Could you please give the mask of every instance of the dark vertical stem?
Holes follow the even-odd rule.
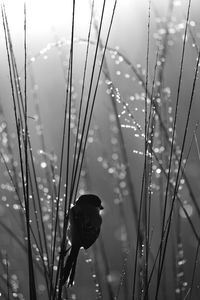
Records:
[[[190,225],[196,239],[199,243],[200,240],[199,236],[192,221],[181,200],[177,194],[177,199],[181,208],[182,208]],[[161,239],[160,243],[159,248],[157,252],[151,272],[149,277],[148,284],[149,285],[151,281],[154,271],[158,257],[161,247],[162,241]],[[191,140],[189,150],[187,156],[186,161],[183,168],[181,170],[183,175],[186,164],[186,163],[190,154],[194,138],[195,134],[198,127],[198,123],[197,123],[193,136]],[[159,166],[166,178],[167,178],[167,173],[165,168],[161,163],[158,157],[154,151],[154,156]],[[175,189],[171,182],[170,183],[170,190],[171,194],[175,193]],[[170,220],[170,215],[166,222],[165,231],[165,232],[167,231],[167,227]],[[178,185],[176,186],[179,186],[181,178],[181,176],[180,176]]]
[[[124,163],[126,167],[126,177],[129,189],[131,199],[132,199],[131,203],[133,208],[134,216],[136,216],[137,217],[138,211],[136,204],[136,199],[133,184],[132,182],[130,169],[129,165],[127,152],[125,146],[124,138],[122,133],[120,120],[119,117],[117,106],[114,98],[110,97],[111,102],[114,112],[116,119],[116,120],[118,131],[119,144],[121,148],[122,155]],[[104,74],[106,78],[109,82],[111,82],[111,78],[108,67],[107,62],[105,57],[103,63],[103,68]],[[94,26],[98,36],[99,33],[99,28],[97,22],[94,21]],[[104,48],[103,44],[100,39],[99,46],[101,52]],[[113,91],[115,90],[113,85]],[[137,222],[136,224],[135,223],[137,229]],[[138,218],[133,218],[135,220]]]
[[[173,197],[171,206],[170,211],[169,217],[169,221],[166,233],[166,237],[165,241],[163,254],[161,263],[160,268],[160,276],[157,288],[157,294],[155,295],[158,295],[158,291],[161,275],[162,270],[164,261],[167,243],[170,230],[170,227],[173,210],[174,205],[178,190],[179,184],[179,176],[182,169],[182,167],[181,169],[183,153],[184,149],[186,140],[188,129],[188,125],[189,123],[191,110],[194,96],[195,88],[198,72],[199,65],[200,59],[200,52],[199,52],[196,64],[195,72],[192,89],[189,106],[188,111],[185,128],[184,133],[184,135],[181,150],[176,179]],[[189,14],[189,10],[191,1],[189,1],[188,13],[187,18],[187,22],[188,24]]]
[[[137,271],[138,257],[139,254],[141,259],[143,255],[144,257],[142,265],[139,268],[139,289],[138,293],[139,297],[143,297],[145,292],[145,299],[149,300],[148,299],[148,259],[149,253],[148,218],[150,221],[150,214],[148,217],[148,204],[149,206],[149,214],[150,212],[150,203],[146,202],[148,201],[149,177],[150,167],[148,153],[149,129],[151,129],[150,124],[148,125],[147,109],[148,87],[149,60],[149,49],[150,27],[150,16],[151,18],[150,11],[151,13],[150,6],[150,0],[149,2],[148,13],[147,36],[146,64],[146,69],[145,92],[145,118],[144,122],[145,132],[145,146],[144,167],[143,171],[141,192],[139,209],[138,226],[137,240],[136,247],[134,265],[134,273],[133,284],[132,299],[134,299],[135,295],[136,275]],[[141,241],[139,241],[139,235],[141,223],[142,223],[143,232]],[[150,120],[150,114],[149,116],[149,122]],[[148,113],[151,114],[151,111]]]
[[[177,241],[175,229],[174,229],[171,236],[171,247],[172,255],[171,253],[172,259],[172,275],[176,280],[173,281],[173,288],[172,286],[174,298],[176,300],[178,300],[178,297],[176,292],[177,284]],[[167,300],[166,295],[166,286],[164,283],[161,288],[163,293],[163,298],[165,298],[165,300]],[[166,276],[166,271],[164,271],[163,277],[164,281]],[[177,219],[173,220],[176,221],[176,220]]]
[[[97,79],[94,93],[89,116],[88,121],[85,137],[85,138],[82,151],[82,156],[80,164],[80,167],[78,172],[76,185],[75,192],[75,198],[77,193],[79,180],[83,162],[85,150],[86,149],[87,139],[91,122],[95,102],[99,84],[101,73],[104,63],[105,60],[104,60],[108,43],[109,38],[111,30],[116,8],[117,0],[115,0],[112,12],[112,14],[106,39],[105,44],[103,51],[102,57]],[[100,33],[101,29],[98,34],[99,41],[97,44],[97,49],[98,49],[100,42],[101,44]],[[103,13],[102,15],[102,19],[101,22],[103,19]]]
[[[95,51],[94,57],[91,74],[88,94],[86,106],[85,113],[83,121],[82,131],[78,154],[77,157],[77,161],[75,166],[74,175],[74,179],[72,183],[70,194],[71,198],[75,190],[75,194],[74,197],[76,197],[76,192],[78,187],[79,175],[77,176],[78,171],[80,172],[81,168],[78,169],[81,157],[83,161],[84,151],[87,139],[87,133],[85,135],[85,131],[87,132],[90,124],[90,120],[88,123],[89,123],[87,128],[86,126],[86,122],[88,117],[89,111],[89,106],[93,83],[95,70],[97,58],[99,42],[100,42],[100,37],[103,20],[106,0],[104,0],[103,3],[101,14],[100,24],[100,28],[98,33]],[[95,96],[93,96],[92,106],[94,106],[95,98]],[[91,107],[90,114],[90,116],[93,109]],[[99,77],[100,75],[100,71],[98,76]],[[85,136],[85,142],[84,139],[84,134]],[[77,182],[77,186],[76,188],[76,184]],[[101,72],[101,67],[100,70]]]
[[[22,140],[23,144],[27,151],[24,152],[28,153],[27,146],[29,147],[31,162],[33,170],[34,178],[36,186],[37,195],[39,207],[40,216],[42,227],[42,231],[45,245],[45,249],[48,257],[46,238],[42,217],[42,213],[40,201],[38,188],[36,179],[36,175],[34,163],[33,158],[30,138],[28,134],[28,126],[24,132],[23,125],[23,120],[25,120],[25,103],[23,103],[23,99],[22,92],[19,79],[19,75],[15,58],[13,50],[12,43],[6,14],[4,9],[5,21],[6,27],[7,37],[9,44],[9,49],[7,49],[8,57],[10,57],[9,68],[11,68],[13,73],[15,90],[15,96],[13,91],[13,97],[15,116],[17,132],[19,149],[20,162],[22,177],[24,200],[26,197],[25,177],[24,174],[26,171],[23,170],[23,159],[21,143],[21,128],[22,130],[22,136],[23,136]],[[27,67],[27,51],[24,45],[25,56],[26,56],[25,66]],[[40,240],[40,246],[42,251],[41,234],[39,230],[38,233]],[[24,91],[25,93],[27,83],[25,81],[24,86]],[[24,71],[24,76],[27,77],[27,70]],[[17,113],[17,107],[19,112],[19,118],[18,120]],[[26,121],[25,128],[27,124],[27,111],[26,113]],[[28,160],[28,154],[27,155],[27,162]],[[27,136],[26,134],[26,130],[27,128]],[[31,183],[31,177],[29,177]],[[16,100],[14,99],[16,95]],[[48,263],[49,265],[49,258]],[[12,81],[12,76],[11,79]],[[26,142],[26,146],[25,145]]]
[[[70,160],[70,156],[71,134],[71,111],[72,95],[72,91],[73,69],[73,63],[74,35],[75,13],[75,0],[73,0],[72,22],[71,34],[71,38],[70,59],[70,68],[69,89],[69,97],[68,118],[68,129],[67,136],[68,140],[67,145],[67,159],[66,174],[65,191],[64,212],[64,216],[63,235],[61,245],[60,264],[60,279],[59,283],[58,300],[61,300],[62,290],[62,286],[61,281],[63,273],[64,259],[65,248],[66,242],[66,234],[68,223],[68,218],[67,211],[69,211],[72,200],[70,197],[69,190],[69,178]]]
[[[55,257],[56,246],[57,230],[59,218],[59,213],[60,195],[61,191],[62,175],[63,166],[64,154],[65,143],[66,125],[67,112],[68,104],[68,97],[69,89],[68,91],[69,85],[70,69],[69,67],[68,74],[67,83],[67,87],[65,101],[65,108],[64,115],[63,128],[62,141],[61,150],[60,167],[59,178],[58,189],[58,193],[56,207],[56,213],[54,231],[53,249],[52,258],[52,262],[51,279],[52,284],[53,282],[53,269]],[[56,275],[55,285],[53,299],[55,299],[56,293],[57,283],[59,274],[60,266],[60,260],[58,264],[58,269]]]
[[[93,0],[92,5],[90,22],[89,27],[88,35],[86,52],[86,56],[84,66],[83,80],[81,92],[81,96],[79,108],[78,119],[77,129],[75,145],[74,157],[73,161],[72,174],[71,185],[72,187],[72,183],[75,179],[75,166],[77,153],[78,147],[79,132],[80,128],[81,114],[82,110],[83,98],[85,86],[86,74],[88,59],[89,49],[91,32],[92,24],[93,13],[94,5],[94,0]]]
[[[166,190],[165,194],[164,211],[162,227],[162,241],[163,243],[164,235],[164,230],[166,213],[167,205],[168,194],[170,178],[172,164],[173,150],[175,137],[176,125],[178,109],[180,96],[181,81],[182,81],[183,66],[186,42],[187,31],[189,18],[190,12],[191,0],[189,0],[188,5],[186,22],[182,49],[181,59],[180,68],[180,72],[178,82],[177,99],[176,97],[175,114],[173,127],[172,138],[171,148],[170,151],[168,173]],[[159,260],[159,264],[157,280],[156,294],[155,299],[158,299],[158,295],[160,283],[162,272],[163,259],[162,256],[162,243],[161,246]],[[181,161],[180,160],[179,165],[181,165]],[[166,241],[165,243],[165,250],[166,248]],[[169,233],[169,228],[168,230],[168,235]],[[170,227],[171,226],[167,227],[170,228]]]
[[[148,96],[148,82],[149,76],[148,78],[149,68],[149,56],[150,31],[151,9],[151,1],[149,0],[148,15],[147,34],[146,67],[146,71],[145,92],[145,148],[144,169],[144,196],[143,194],[144,200],[144,216],[143,222],[144,222],[143,226],[144,226],[145,237],[144,242],[145,252],[144,257],[145,255],[143,270],[144,275],[143,276],[144,285],[141,290],[146,291],[146,300],[148,300],[148,292],[147,288],[148,282],[148,268],[149,246],[149,237],[148,232],[149,234],[148,223],[148,219],[150,215],[148,217],[148,204],[150,210],[150,203],[148,203],[149,178],[149,172],[151,172],[150,168],[148,152],[149,135],[147,130],[148,128],[148,118],[147,114],[148,114],[147,110],[148,108],[147,104]],[[137,256],[137,252],[136,250],[136,254]],[[153,146],[152,144],[151,147]]]
[[[25,173],[26,179],[25,184],[26,182],[25,188],[26,186],[25,195],[25,200],[26,206],[25,204],[26,214],[26,224],[27,228],[28,246],[29,270],[29,288],[30,298],[31,300],[35,300],[37,299],[36,295],[36,291],[34,273],[33,265],[32,250],[31,246],[30,227],[30,217],[29,196],[29,176],[28,155],[28,134],[27,113],[27,21],[26,6],[26,2],[24,2],[24,98],[25,106],[24,104],[25,110],[25,131],[24,146],[25,168]]]
[[[10,291],[9,276],[9,267],[8,256],[6,252],[6,259],[5,257],[6,261],[6,274],[7,288],[7,300],[10,300]]]
[[[183,299],[183,292],[181,286],[181,278],[179,278],[180,268],[178,264],[179,260],[180,251],[179,246],[180,248],[182,238],[181,237],[181,223],[179,211],[179,204],[176,205],[174,216],[175,214],[176,218],[176,236],[177,236],[176,240],[176,244],[175,246],[177,251],[175,252],[178,254],[176,258],[177,267],[176,270],[176,274],[174,274],[177,282],[177,288],[180,292],[178,297],[176,297],[180,300]]]
[[[12,45],[9,36],[9,32],[6,14],[4,5],[1,5],[1,9],[3,22],[3,26],[4,30],[6,47],[7,55],[9,70],[9,77],[11,86],[12,98],[13,102],[13,106],[15,121],[16,129],[17,131],[18,147],[20,159],[20,163],[22,180],[23,191],[24,199],[25,197],[24,180],[24,176],[22,158],[22,153],[20,143],[20,134],[18,118],[16,102],[15,94],[14,89],[13,77],[12,70],[12,61],[11,57],[12,55],[11,51]]]

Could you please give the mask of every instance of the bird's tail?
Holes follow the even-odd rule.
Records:
[[[68,282],[67,286],[72,286],[74,281],[75,271],[77,260],[78,255],[79,251],[80,248],[78,247],[72,246],[69,256],[67,258],[63,271],[62,281],[62,285],[63,285],[67,282]]]

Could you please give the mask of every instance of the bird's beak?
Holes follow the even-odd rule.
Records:
[[[105,209],[104,208],[101,204],[100,209],[101,210]]]

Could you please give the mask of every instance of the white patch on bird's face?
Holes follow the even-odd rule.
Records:
[[[104,214],[104,210],[100,209],[99,210],[99,214],[102,215]]]

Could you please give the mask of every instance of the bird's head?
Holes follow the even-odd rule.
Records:
[[[90,205],[94,207],[99,208],[101,211],[103,208],[103,206],[102,206],[100,198],[96,195],[92,194],[84,194],[83,196],[82,194],[76,202],[76,205]]]

